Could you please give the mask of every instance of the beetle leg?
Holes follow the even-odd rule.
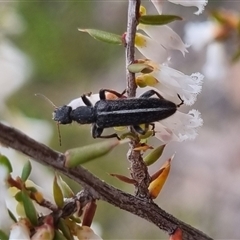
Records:
[[[91,102],[84,93],[81,97],[82,99],[82,100],[86,106],[93,106]],[[88,94],[88,96],[89,96],[89,95]]]
[[[141,95],[140,97],[145,98],[149,98],[155,94],[156,94],[159,99],[164,99],[157,91],[153,90],[150,90],[146,92]]]
[[[104,130],[103,128],[99,128],[96,124],[93,124],[92,127],[92,137],[95,138],[115,138],[115,137],[120,140],[120,139],[116,133],[108,135],[102,136],[103,130]]]
[[[143,129],[138,125],[134,125],[132,126],[134,130],[138,133],[142,135],[146,134],[146,133],[148,129],[148,124],[145,124],[145,128]]]
[[[179,107],[184,104],[184,100],[181,98],[179,94],[177,94],[177,95],[181,102],[179,102],[181,103],[176,106]]]
[[[148,124],[152,127],[151,129],[154,133],[155,128],[155,124],[153,123]]]
[[[101,89],[99,92],[99,96],[101,100],[106,100],[106,97],[105,92],[107,92],[111,93],[115,95],[119,98],[120,98],[125,94],[126,90],[125,90],[121,93],[115,91],[110,89]]]

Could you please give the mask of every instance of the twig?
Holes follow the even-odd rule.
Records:
[[[135,189],[135,195],[143,198],[147,198],[150,202],[151,200],[149,196],[148,188],[150,181],[150,177],[146,166],[142,158],[140,151],[134,151],[134,148],[139,144],[139,139],[136,138],[136,140],[132,140],[129,145],[129,150],[127,154],[127,157],[130,163],[130,172],[131,176],[136,182]],[[134,45],[135,41],[136,30],[138,22],[140,2],[140,0],[129,0],[128,11],[128,19],[126,39],[125,38],[126,44],[126,70],[128,65],[134,62],[134,57],[135,49]],[[127,93],[128,97],[135,97],[136,93],[136,89],[137,87],[135,81],[135,74],[130,72],[127,70],[126,74],[127,86]],[[133,129],[130,130],[135,133]]]
[[[154,224],[169,234],[173,233],[177,227],[181,228],[183,232],[183,240],[208,240],[212,239],[202,232],[179,220],[167,213],[156,205],[155,203],[147,201],[141,198],[136,197],[121,191],[105,183],[80,166],[72,169],[68,169],[64,167],[65,155],[55,151],[44,145],[32,139],[23,133],[11,127],[5,125],[0,122],[0,143],[5,146],[10,147],[26,155],[40,163],[51,167],[55,170],[57,170],[83,186],[83,188],[87,188],[92,199],[100,199],[109,203],[121,209],[125,210],[142,218]]]

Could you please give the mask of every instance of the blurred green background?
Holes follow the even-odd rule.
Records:
[[[21,83],[18,88],[5,95],[7,87],[15,84],[16,78],[13,83],[9,80],[0,80],[3,97],[0,110],[1,120],[9,122],[15,127],[24,131],[31,130],[26,123],[24,126],[16,115],[20,113],[25,117],[47,121],[53,134],[48,140],[50,146],[59,151],[63,152],[67,149],[85,145],[100,140],[92,140],[90,133],[90,126],[79,126],[75,124],[68,126],[60,126],[63,146],[59,146],[56,124],[52,120],[53,107],[41,98],[33,96],[37,93],[42,93],[52,100],[57,106],[66,104],[83,93],[91,91],[96,93],[101,88],[111,88],[121,91],[125,88],[125,56],[123,47],[98,42],[86,34],[78,32],[77,28],[95,28],[120,34],[126,31],[127,1],[40,1],[36,2],[20,1],[0,3],[1,34],[0,43],[4,47],[6,43],[10,43],[27,58],[25,66],[29,72]],[[200,229],[215,238],[222,239],[233,239],[239,237],[240,231],[236,226],[240,219],[236,210],[239,206],[239,184],[239,169],[239,152],[233,153],[232,149],[239,149],[234,135],[234,131],[240,122],[233,122],[239,115],[239,104],[232,105],[232,99],[226,97],[226,93],[215,87],[217,85],[205,83],[203,93],[195,107],[201,111],[205,122],[198,139],[194,142],[178,143],[169,144],[162,159],[158,162],[158,167],[170,156],[177,151],[171,174],[160,196],[156,201],[162,208],[184,221]],[[167,239],[167,236],[152,224],[103,202],[99,202],[95,221],[100,225],[103,239]],[[127,146],[116,148],[110,155],[84,165],[89,170],[105,181],[128,192],[133,193],[133,187],[121,183],[107,174],[116,173],[128,175],[128,163],[126,159]],[[184,60],[181,55],[176,52],[172,60],[174,67],[187,73],[200,71],[202,62],[202,53],[197,56],[191,50]],[[193,15],[193,9],[165,3],[165,12],[183,16],[186,21],[170,25],[183,36],[183,27],[187,20],[198,21],[205,21],[207,17],[207,12],[200,16]],[[217,6],[230,7],[238,7],[234,3],[226,4],[222,1],[210,1],[207,10]],[[38,177],[37,181],[42,184],[48,185],[40,170],[36,170]],[[147,1],[143,1],[145,5],[149,7],[149,12],[154,11],[153,6]],[[237,126],[230,131],[228,140],[225,131],[230,126]],[[231,163],[227,162],[230,151],[233,157]],[[80,188],[70,181],[75,191]],[[156,171],[157,166],[152,166],[150,172]],[[40,130],[37,134],[48,134]],[[233,168],[236,174],[232,176]],[[158,146],[154,141],[153,146]]]

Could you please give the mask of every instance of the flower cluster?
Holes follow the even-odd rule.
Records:
[[[187,75],[179,71],[168,66],[170,58],[170,51],[177,50],[181,52],[184,57],[188,50],[187,51],[188,45],[184,44],[179,35],[166,25],[161,25],[159,26],[138,24],[138,30],[144,32],[145,34],[138,32],[135,39],[135,46],[146,59],[142,59],[136,60],[136,63],[143,64],[148,71],[143,71],[136,76],[136,84],[140,87],[149,87],[153,88],[161,94],[165,98],[175,102],[180,100],[176,97],[180,96],[183,99],[185,104],[190,106],[194,104],[199,93],[201,92],[203,79],[203,75],[199,73],[194,73]],[[164,143],[167,143],[171,141],[181,141],[189,139],[194,139],[197,135],[197,130],[202,124],[202,120],[200,114],[197,110],[191,110],[188,114],[184,114],[178,111],[175,114],[164,120],[155,124],[155,136]],[[203,10],[203,9],[207,1],[184,1],[184,6],[197,6],[199,9],[198,13]],[[159,13],[161,13],[160,8],[162,5],[162,1],[152,1],[157,9]],[[146,14],[146,9],[142,6],[140,10],[141,17]],[[170,1],[176,3],[176,1]]]
[[[64,182],[60,176],[56,175],[53,182],[53,193],[49,194],[49,189],[44,189],[28,179],[32,168],[30,162],[27,162],[24,166],[20,177],[12,178],[12,172],[13,170],[10,161],[4,155],[0,155],[0,205],[1,209],[0,220],[0,239],[17,240],[15,239],[33,240],[71,239],[102,239],[98,236],[97,236],[89,226],[83,226],[78,222],[82,222],[79,217],[82,213],[82,208],[74,210],[70,213],[68,209],[69,216],[65,218],[54,217],[60,208],[63,210],[64,202],[74,196],[74,194],[68,185]]]

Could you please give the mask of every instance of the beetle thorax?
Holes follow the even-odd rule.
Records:
[[[95,122],[95,118],[94,109],[93,107],[85,106],[79,106],[81,107],[77,107],[74,111],[73,109],[71,113],[71,118],[72,120],[77,122],[81,124],[89,124]]]

